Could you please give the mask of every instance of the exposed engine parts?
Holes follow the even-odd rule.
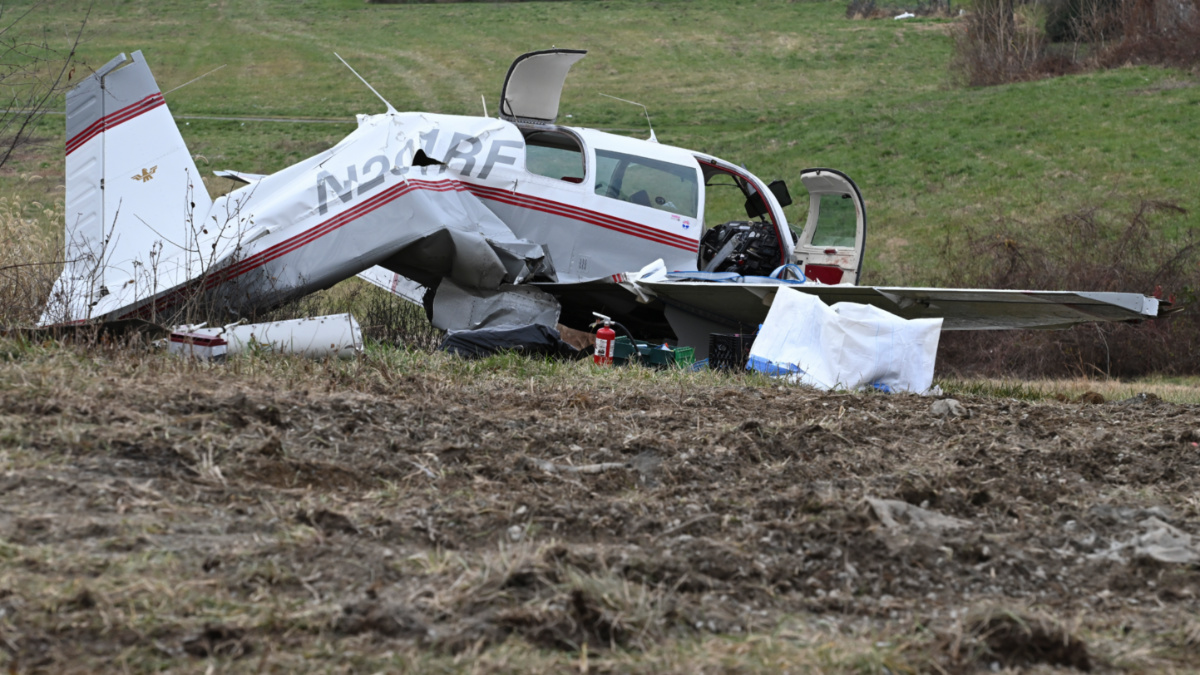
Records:
[[[779,246],[773,225],[764,221],[731,221],[711,228],[703,236],[700,243],[698,266],[701,270],[707,272],[735,272],[744,276],[768,276],[779,264]]]

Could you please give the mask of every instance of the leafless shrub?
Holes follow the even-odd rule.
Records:
[[[1037,17],[1030,5],[1018,5],[1012,0],[975,0],[970,13],[965,15],[953,34],[955,47],[952,67],[969,86],[984,86],[1035,78],[1047,74],[1060,74],[1071,71],[1073,66],[1069,60],[1049,53],[1045,47],[1045,38]]]
[[[12,11],[7,4],[0,7],[0,167],[5,166],[18,150],[31,141],[38,122],[44,115],[53,99],[73,76],[74,54],[90,15],[92,3],[87,6],[77,32],[70,36],[63,47],[55,47],[48,35],[34,38],[22,23],[34,10],[44,5],[44,0]],[[46,235],[43,221],[60,222],[63,214],[38,202],[24,203],[16,197],[2,197],[0,201],[0,327],[27,324],[37,319],[63,263],[61,243]]]
[[[1123,23],[1122,19],[1124,0],[1046,0],[1045,34],[1049,41],[1059,43],[1075,43],[1100,44],[1121,36]]]
[[[951,67],[971,86],[983,86],[1053,76],[1090,69],[1116,67],[1130,63],[1191,67],[1200,66],[1200,0],[1048,0],[1041,4],[1018,4],[1013,0],[974,0],[971,12],[964,17],[954,34],[956,53]]]
[[[10,10],[8,5],[0,6],[0,166],[5,165],[18,148],[30,141],[37,122],[45,114],[52,99],[60,93],[62,86],[72,78],[75,51],[89,18],[93,2],[87,6],[78,30],[63,48],[53,46],[47,34],[37,38],[30,38],[31,31],[18,29],[31,12],[46,4],[44,0],[16,10]]]
[[[943,335],[938,366],[945,372],[966,375],[1003,376],[1130,376],[1200,372],[1200,314],[1194,301],[1200,285],[1200,241],[1190,234],[1179,240],[1168,235],[1170,220],[1187,212],[1171,202],[1145,200],[1126,212],[1107,204],[1083,209],[1047,221],[1033,224],[1007,219],[968,229],[948,240],[941,251],[943,275],[936,283],[954,287],[1153,293],[1182,311],[1171,317],[1134,324],[1092,324],[1061,331],[950,332]]]
[[[1123,0],[1118,18],[1122,28],[1120,39],[1112,41],[1097,57],[1097,64],[1102,67],[1117,67],[1128,63],[1157,64],[1187,68],[1200,66],[1200,0]]]

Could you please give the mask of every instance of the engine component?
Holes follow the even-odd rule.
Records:
[[[767,276],[779,265],[779,246],[773,225],[764,221],[732,221],[715,226],[707,231],[701,239],[698,265],[701,270],[707,272],[735,272],[744,276]]]

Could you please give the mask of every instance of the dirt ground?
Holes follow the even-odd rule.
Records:
[[[1147,399],[1104,404],[969,397],[933,409],[937,398],[823,393],[752,378],[656,374],[596,376],[582,363],[525,373],[520,364],[446,375],[451,366],[398,364],[370,356],[351,364],[262,363],[190,367],[160,356],[126,359],[62,349],[0,358],[0,658],[12,672],[265,672],[486,671],[607,672],[1092,670],[1186,670],[1200,664],[1200,502],[1200,409]]]

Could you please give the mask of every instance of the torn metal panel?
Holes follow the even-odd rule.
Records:
[[[423,305],[424,298],[428,288],[406,277],[379,266],[375,266],[358,274],[359,278],[387,291],[409,302],[419,306]]]
[[[531,285],[504,285],[495,290],[465,288],[445,278],[437,288],[433,303],[433,326],[445,330],[472,330],[484,327],[519,326],[537,324],[553,328],[558,324],[560,308],[557,300],[551,295]]]
[[[228,343],[222,336],[196,332],[187,327],[181,327],[181,329],[171,333],[167,343],[169,353],[204,361],[209,361],[224,358],[228,351]]]

